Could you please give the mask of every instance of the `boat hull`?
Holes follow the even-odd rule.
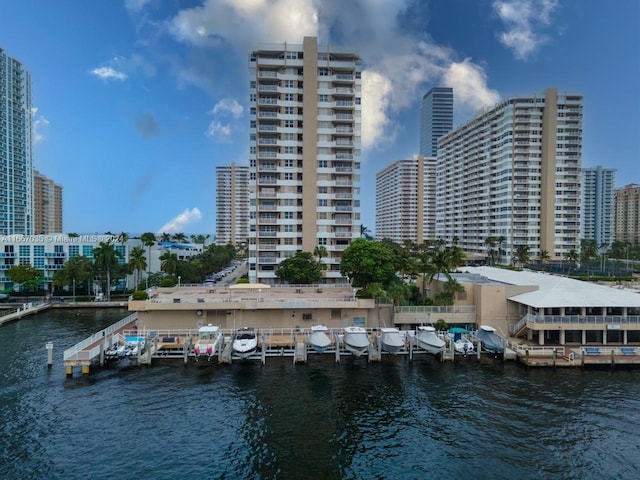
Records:
[[[404,338],[402,334],[396,329],[388,329],[382,328],[381,346],[382,350],[393,354],[397,353],[401,350],[404,345]]]
[[[309,341],[311,347],[318,353],[324,353],[328,349],[332,342],[328,335],[323,331],[313,331],[310,336]]]
[[[435,355],[439,354],[443,352],[446,344],[446,342],[438,337],[433,329],[419,329],[417,334],[415,338],[418,346],[426,351]]]
[[[358,357],[366,353],[367,353],[370,342],[365,329],[358,327],[348,327],[344,329],[344,345],[346,350]]]

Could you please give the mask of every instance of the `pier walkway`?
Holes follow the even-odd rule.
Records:
[[[23,317],[33,314],[46,309],[50,307],[50,304],[45,302],[28,302],[30,303],[25,303],[20,307],[15,308],[4,312],[4,314],[0,318],[0,326],[6,323],[18,320]]]
[[[508,347],[517,354],[517,360],[527,366],[536,367],[576,367],[595,366],[640,365],[640,346],[607,346],[587,345],[565,346],[540,346],[516,344],[511,342]]]

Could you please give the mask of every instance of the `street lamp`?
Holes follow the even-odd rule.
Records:
[[[262,301],[261,300],[261,295],[262,289],[258,289],[258,302]]]
[[[180,288],[181,278],[181,276],[178,276],[178,289]]]
[[[75,302],[76,293],[75,292],[75,277],[73,280],[73,301]]]

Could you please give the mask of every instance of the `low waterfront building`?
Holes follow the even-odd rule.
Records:
[[[596,345],[619,344],[640,344],[640,294],[632,290],[575,280],[567,277],[532,271],[516,271],[491,267],[465,267],[465,273],[452,275],[466,290],[457,295],[456,305],[475,305],[477,326],[490,325],[506,336],[524,336],[540,345],[592,344]]]
[[[279,286],[264,284],[237,284],[229,287],[186,286],[153,289],[151,298],[145,301],[129,301],[129,310],[138,312],[138,327],[139,331],[195,330],[210,323],[224,329],[234,329],[243,327],[283,329],[308,328],[313,325],[322,324],[334,329],[352,325],[374,328],[392,324],[392,305],[379,309],[374,299],[357,298],[353,289],[348,286],[329,285]]]

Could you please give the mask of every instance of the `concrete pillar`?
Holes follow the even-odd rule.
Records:
[[[47,363],[48,369],[52,369],[53,355],[53,344],[52,342],[48,342],[45,347],[47,350]]]
[[[72,377],[73,375],[73,367],[71,366],[66,366],[66,376],[68,377]]]
[[[607,345],[607,330],[606,327],[603,331],[603,345]]]
[[[544,345],[544,336],[545,330],[540,330],[538,335],[539,345],[542,346]]]
[[[585,345],[586,343],[586,330],[582,330],[582,345]]]
[[[565,341],[565,332],[564,330],[560,330],[559,333],[559,343],[564,346],[566,342]]]
[[[89,365],[83,365],[82,368],[82,374],[84,375],[88,375],[90,373],[90,369]]]
[[[627,330],[623,330],[623,344],[626,345],[628,344],[628,334],[627,336],[628,331]]]
[[[586,316],[586,307],[580,307],[580,315],[582,316]]]

